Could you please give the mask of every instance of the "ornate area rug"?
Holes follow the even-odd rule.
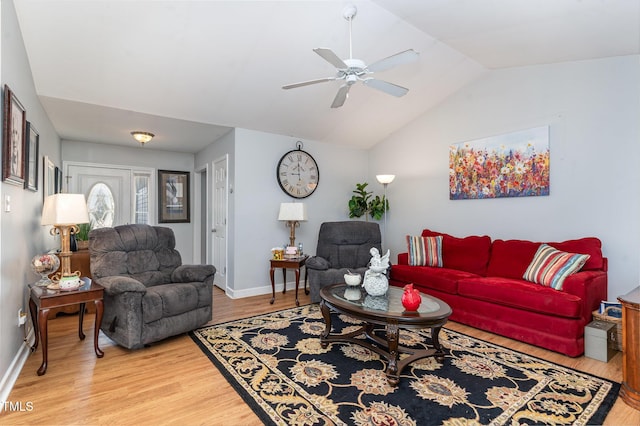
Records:
[[[325,350],[321,347],[319,337],[325,328],[318,305],[313,304],[194,330],[190,335],[265,424],[280,425],[487,425],[556,424],[590,425],[603,423],[618,394],[619,384],[542,360],[444,328],[439,337],[446,353],[443,365],[430,358],[411,363],[402,373],[399,387],[388,386],[385,374],[386,364],[377,354],[357,345],[345,343],[331,343]],[[400,331],[401,344],[407,346],[422,346],[430,342],[429,331]],[[347,316],[332,313],[333,331],[345,333],[354,330],[359,322]]]

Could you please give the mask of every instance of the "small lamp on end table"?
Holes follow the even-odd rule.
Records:
[[[48,196],[45,200],[42,214],[41,225],[54,225],[50,232],[54,236],[60,234],[61,249],[60,254],[61,266],[58,278],[75,275],[80,275],[70,271],[70,235],[75,234],[78,230],[77,224],[89,222],[88,212],[84,194],[77,194],[59,193]]]
[[[299,222],[307,220],[307,215],[305,203],[281,203],[278,218],[279,221],[285,221],[287,226],[290,227],[290,246],[295,248],[295,228],[299,226]]]

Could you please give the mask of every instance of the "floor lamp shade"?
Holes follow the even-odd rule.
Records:
[[[380,174],[382,175],[376,175],[376,178],[379,183],[385,185],[392,183],[395,178],[395,175],[388,174],[384,175]]]

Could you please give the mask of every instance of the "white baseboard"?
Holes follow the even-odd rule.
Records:
[[[269,285],[244,289],[237,290],[229,289],[226,294],[229,298],[235,299],[248,297],[267,294],[272,294],[272,289],[270,283]],[[295,281],[290,281],[292,282],[287,282],[287,291],[295,292]],[[277,297],[279,291],[281,293],[283,289],[283,283],[275,284],[275,292]],[[299,286],[299,292],[304,292],[304,284],[301,279]]]
[[[11,363],[0,383],[0,402],[5,402],[7,402],[11,391],[13,388],[26,361],[31,353],[31,347],[34,342],[34,332],[32,327],[25,342],[23,342]],[[4,403],[0,404],[0,411],[1,413],[5,405]]]

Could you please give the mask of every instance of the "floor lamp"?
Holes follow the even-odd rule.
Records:
[[[383,238],[384,248],[386,245],[386,239],[387,217],[387,201],[386,196],[387,188],[388,184],[392,183],[396,175],[386,174],[384,175],[376,175],[376,178],[379,183],[383,185],[384,189],[384,197],[383,197],[385,205],[384,206],[384,225]]]

